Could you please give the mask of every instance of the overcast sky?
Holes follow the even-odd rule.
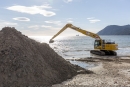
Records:
[[[71,23],[76,26],[81,28],[95,33],[99,31],[105,27],[109,25],[125,25],[130,24],[130,0],[1,0],[0,5],[0,29],[2,29],[2,27],[9,26],[14,27],[19,31],[20,31],[24,34],[30,36],[42,36],[40,35],[47,36],[52,36],[58,32],[66,23]],[[68,29],[62,33],[62,35],[71,36],[78,34],[80,34],[80,33],[73,31],[75,30]]]

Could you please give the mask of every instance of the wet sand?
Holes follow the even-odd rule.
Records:
[[[53,85],[52,87],[80,87],[78,86],[83,87],[87,87],[85,86],[94,87],[96,86],[101,87],[111,87],[109,86],[114,87],[130,87],[130,57],[106,57],[100,58],[101,57],[97,58],[89,58],[79,59],[79,61],[94,62],[98,64],[98,66],[91,68],[88,69],[94,72],[94,74],[79,74],[71,79],[68,80],[63,82],[60,84]]]

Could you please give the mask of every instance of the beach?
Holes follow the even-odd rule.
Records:
[[[83,61],[90,62],[90,59],[92,63],[93,62],[97,63],[97,66],[90,68],[88,69],[94,72],[93,74],[79,74],[72,78],[73,79],[68,79],[68,80],[63,82],[60,84],[53,85],[52,87],[80,87],[78,86],[83,87],[81,86],[85,87],[87,86],[92,87],[90,86],[95,87],[95,86],[98,87],[111,87],[109,86],[116,87],[129,87],[130,85],[130,58],[128,57],[116,57],[112,58],[108,57],[109,58],[101,57],[103,58],[98,57],[100,58],[93,58],[79,59],[81,62],[81,60]]]
[[[51,87],[49,86],[56,87],[107,87],[114,86],[123,87],[130,86],[130,64],[129,47],[126,47],[129,49],[124,52],[128,54],[129,55],[121,56],[118,51],[117,53],[120,55],[114,56],[94,56],[94,55],[89,57],[82,53],[89,52],[88,48],[86,52],[85,48],[82,50],[75,47],[89,47],[86,45],[78,46],[78,44],[73,45],[71,42],[70,46],[64,45],[63,46],[58,43],[56,44],[52,44],[52,46],[48,46],[50,45],[46,43],[41,43],[29,38],[18,31],[14,28],[10,27],[4,27],[0,32],[0,37],[1,35],[0,42],[0,72],[1,77],[0,80],[0,87]],[[69,44],[72,39],[71,39],[66,43]],[[54,47],[58,50],[56,51],[51,47]],[[64,46],[65,46],[66,50],[62,50]],[[64,55],[65,52],[65,56],[60,55],[60,53]],[[56,46],[60,46],[57,49]],[[122,48],[121,51],[123,52]]]

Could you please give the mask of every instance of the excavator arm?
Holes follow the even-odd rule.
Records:
[[[118,50],[118,47],[117,49],[118,45],[116,44],[111,42],[107,43],[106,44],[105,40],[102,40],[99,36],[99,35],[93,33],[82,29],[73,25],[69,23],[70,24],[67,24],[55,35],[50,39],[49,43],[53,43],[55,41],[53,39],[65,30],[65,29],[70,28],[83,34],[87,36],[89,36],[93,38],[95,38],[94,47],[95,50],[93,50],[89,51],[93,54],[100,55],[104,56],[102,55],[117,55],[117,53],[113,50]]]
[[[54,42],[53,39],[65,30],[65,29],[70,28],[79,32],[85,35],[89,36],[98,40],[102,40],[101,39],[99,36],[99,35],[93,33],[79,28],[80,27],[77,27],[69,23],[67,24],[55,35],[51,38],[49,42],[52,43],[50,42]]]

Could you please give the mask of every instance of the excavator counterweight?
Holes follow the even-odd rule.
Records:
[[[49,43],[53,43],[55,41],[53,39],[65,30],[65,29],[70,28],[83,34],[87,36],[89,36],[95,39],[94,46],[94,50],[91,50],[90,53],[102,56],[108,55],[112,55],[116,56],[118,54],[114,51],[117,50],[118,50],[118,45],[113,42],[108,42],[104,40],[101,39],[100,36],[94,33],[84,30],[69,23],[67,24],[55,35],[50,39]]]

